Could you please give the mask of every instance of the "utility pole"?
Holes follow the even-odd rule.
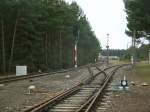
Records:
[[[4,32],[4,23],[2,19],[1,21],[1,27],[2,33],[1,31],[2,37],[2,52],[3,66],[3,74],[5,74],[6,70],[6,64],[5,51],[5,45]]]
[[[59,36],[59,63],[61,69],[62,67],[62,31],[60,29]]]
[[[109,34],[107,34],[107,46],[106,44],[107,52],[107,65],[109,65]]]
[[[148,56],[149,60],[148,62],[150,65],[150,50],[148,50]]]

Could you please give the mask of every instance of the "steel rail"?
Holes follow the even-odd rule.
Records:
[[[105,71],[111,68],[116,67],[118,68],[119,65],[115,65],[108,68],[104,68],[106,69],[102,70],[96,66],[96,67],[100,72],[101,70],[102,75],[103,73],[105,78],[104,79],[104,83],[103,83],[101,88],[99,89],[102,89],[105,84],[106,83],[107,83],[108,78],[112,75],[108,75]],[[86,110],[87,107],[88,109],[88,107],[93,100],[96,96],[98,94],[93,95],[89,100],[88,100],[76,111],[74,112],[83,112],[81,111],[85,112],[83,111]]]
[[[27,79],[39,77],[49,75],[60,73],[64,73],[72,71],[79,69],[85,68],[85,67],[89,66],[89,64],[87,65],[81,66],[77,68],[73,68],[65,70],[57,71],[56,72],[44,73],[40,74],[30,75],[16,76],[12,76],[8,77],[0,78],[0,84],[5,83],[7,83],[15,81]],[[90,66],[96,66],[94,64],[90,64]],[[97,64],[103,64],[101,63],[94,63]]]
[[[65,91],[66,92],[61,93],[54,97],[43,102],[39,104],[24,111],[25,112],[40,112],[45,110],[49,107],[46,106],[50,103],[53,103],[60,99],[61,99],[66,96],[71,94],[76,91],[80,89],[78,88],[80,88],[82,84],[79,84],[70,89]]]
[[[110,81],[112,77],[117,71],[119,68],[129,65],[130,64],[123,64],[125,65],[121,65],[116,68],[112,73],[109,77],[108,75],[108,77],[101,88],[99,90],[91,102],[88,106],[86,110],[84,111],[87,112],[92,112],[93,110],[94,109],[95,109],[96,104],[99,99],[98,98],[102,96],[103,92],[107,86]],[[83,108],[84,108],[86,107],[82,107],[78,112],[81,112]]]
[[[49,104],[52,104],[57,101],[61,101],[63,99],[67,96],[68,96],[77,91],[80,89],[79,86],[81,87],[81,85],[85,85],[85,83],[80,83],[78,87],[76,86],[60,94],[53,98],[48,100],[41,104],[39,104],[31,108],[24,111],[25,112],[42,112],[46,110],[49,106]],[[104,71],[101,71],[95,75],[94,74],[94,78],[93,79],[99,75],[99,74],[103,74],[104,72],[105,71],[113,67],[119,66],[117,65],[115,66],[113,66],[105,68]],[[93,98],[91,98],[88,100],[89,102],[94,98],[92,95]],[[88,81],[87,81],[88,83],[90,82]],[[86,105],[85,103],[84,105]]]

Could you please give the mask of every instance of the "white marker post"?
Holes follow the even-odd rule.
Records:
[[[134,59],[132,55],[131,57],[131,63],[133,66],[134,63]]]
[[[66,80],[66,89],[69,89],[69,85],[68,80],[70,77],[70,75],[67,75],[65,76]]]

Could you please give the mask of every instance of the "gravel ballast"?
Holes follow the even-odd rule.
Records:
[[[87,68],[83,68],[85,69],[80,69],[73,71],[72,71],[65,73],[59,73],[51,75],[44,76],[31,79],[18,81],[4,84],[0,87],[0,112],[21,112],[26,109],[29,108],[34,105],[38,104],[43,101],[49,98],[53,97],[59,93],[62,92],[67,89],[72,87],[80,82],[84,81],[85,80],[90,77],[90,76],[89,72]],[[31,85],[35,86],[35,88],[29,95],[29,91],[28,89]],[[67,78],[66,79],[66,75],[68,75],[71,77]],[[99,72],[95,70],[94,70],[94,72]]]

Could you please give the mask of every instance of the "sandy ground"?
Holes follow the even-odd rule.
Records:
[[[29,80],[25,80],[9,83],[3,85],[5,86],[0,86],[0,112],[21,112],[26,109],[47,99],[53,97],[59,93],[62,92],[67,89],[72,87],[80,82],[82,82],[90,77],[90,76],[89,72],[87,68],[83,68],[85,69],[82,69],[70,72],[65,73],[61,73],[52,75],[35,78]],[[29,94],[28,86],[33,85],[36,87],[34,91]],[[93,69],[94,74],[99,72],[99,71],[93,68],[92,71]],[[66,79],[66,75],[70,75],[70,77]]]
[[[119,70],[114,77],[114,78],[110,86],[109,87],[109,92],[107,92],[112,94],[108,95],[107,100],[108,102],[104,105],[100,104],[101,107],[106,108],[106,109],[97,112],[150,112],[150,86],[141,86],[141,83],[146,81],[140,79],[137,75],[133,73],[135,71],[133,71],[128,67],[125,68],[120,70]],[[120,82],[122,78],[123,80],[124,75],[126,76],[129,83],[129,88],[125,90],[119,89],[120,87]],[[135,82],[135,85],[131,84],[132,81]]]

